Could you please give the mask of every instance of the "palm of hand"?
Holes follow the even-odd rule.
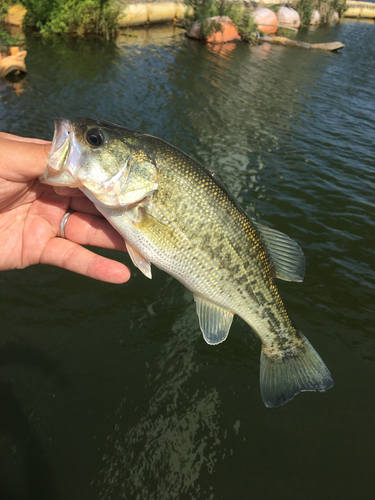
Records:
[[[38,263],[48,262],[48,253],[52,250],[50,245],[54,246],[60,242],[53,240],[58,234],[60,222],[69,205],[69,198],[58,196],[50,186],[43,186],[36,180],[17,183],[0,178],[0,269],[7,269],[23,268]]]
[[[120,263],[95,254],[80,245],[90,245],[119,250],[125,250],[125,243],[121,237],[96,210],[92,203],[77,190],[66,188],[59,189],[59,194],[50,186],[41,184],[37,178],[44,170],[49,149],[49,143],[32,139],[24,139],[6,134],[0,133],[0,270],[20,269],[38,263],[54,265],[101,280],[116,283],[122,283],[128,280],[130,276],[129,268]],[[66,239],[59,237],[60,223],[68,208],[76,212],[70,216],[65,231]]]

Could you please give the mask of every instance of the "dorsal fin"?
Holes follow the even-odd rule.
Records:
[[[304,278],[305,266],[305,258],[302,250],[297,243],[288,236],[276,230],[270,228],[257,222],[252,219],[252,221],[258,230],[263,241],[266,246],[274,265],[277,278],[287,281],[291,281],[302,282]]]
[[[234,314],[214,304],[195,295],[194,297],[196,304],[200,327],[206,342],[211,345],[215,345],[221,343],[227,338]]]

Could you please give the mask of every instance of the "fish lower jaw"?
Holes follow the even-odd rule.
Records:
[[[74,188],[79,188],[83,185],[79,180],[75,179],[69,172],[64,170],[63,172],[59,171],[55,171],[55,170],[48,166],[47,166],[45,171],[39,178],[40,182],[50,185],[57,186],[69,187]]]

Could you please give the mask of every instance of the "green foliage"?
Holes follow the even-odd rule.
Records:
[[[114,4],[114,0],[20,0],[27,10],[23,24],[26,26],[36,27],[43,36],[56,35],[67,35],[76,34],[80,36],[87,34],[93,34],[108,37],[115,36],[118,31],[118,9]]]
[[[256,29],[257,25],[254,22],[250,10],[243,8],[242,0],[184,0],[185,4],[188,8],[185,15],[185,26],[188,30],[196,20],[200,22],[203,38],[208,38],[213,32],[222,31],[222,24],[212,21],[207,21],[207,18],[218,16],[227,16],[235,23],[241,37],[244,41],[251,42],[255,40],[257,36]]]
[[[333,12],[337,12],[340,18],[343,13],[348,7],[345,0],[326,0],[324,1],[319,1],[319,5],[318,10],[320,11],[321,19],[321,24],[328,23],[332,20]]]
[[[0,28],[0,51],[6,51],[9,47],[14,46],[18,46],[22,45],[22,39],[18,37],[11,36],[5,29]]]
[[[207,22],[207,18],[212,17],[219,15],[220,8],[219,10],[220,5],[217,0],[184,0],[185,4],[188,8],[185,14],[185,26],[188,30],[197,19],[200,23],[200,24],[203,37],[206,38],[211,34],[216,31],[221,30],[221,25],[218,23]]]
[[[301,22],[301,26],[305,26],[309,25],[311,18],[313,10],[318,10],[320,14],[321,18],[321,24],[323,24],[331,22],[334,12],[337,12],[340,18],[347,8],[346,0],[299,0],[295,7],[300,16]]]
[[[0,0],[0,51],[7,51],[8,48],[12,46],[18,46],[22,45],[22,40],[18,37],[11,36],[6,29],[2,28],[4,24],[5,18],[10,7],[15,4],[18,3],[17,0]]]
[[[341,17],[342,15],[349,7],[346,2],[346,0],[331,0],[330,2],[331,6],[334,11],[338,12],[339,16]]]
[[[302,27],[308,26],[310,22],[312,15],[312,13],[315,8],[316,1],[308,0],[299,0],[295,6],[295,8],[299,15],[300,16],[301,26]]]
[[[240,36],[243,41],[250,43],[255,43],[258,37],[257,23],[255,23],[250,9],[244,8],[241,3],[234,3],[229,4],[226,15],[235,23]]]
[[[19,2],[16,0],[0,0],[0,25],[3,25],[9,8],[10,7]]]
[[[285,37],[293,40],[294,39],[296,38],[298,31],[293,31],[287,28],[278,28],[277,33],[277,35],[281,37]]]

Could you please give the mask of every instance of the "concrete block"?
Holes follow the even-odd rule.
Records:
[[[148,19],[150,23],[164,22],[171,21],[175,18],[176,14],[176,2],[161,2],[159,3],[153,3],[147,4],[148,15]]]
[[[178,2],[176,2],[176,18],[179,19],[184,19],[185,13],[187,9],[186,5],[182,3]],[[190,10],[192,11],[191,7]]]
[[[122,27],[133,26],[147,24],[148,20],[148,13],[147,4],[127,4],[123,9],[119,17],[119,26]]]

